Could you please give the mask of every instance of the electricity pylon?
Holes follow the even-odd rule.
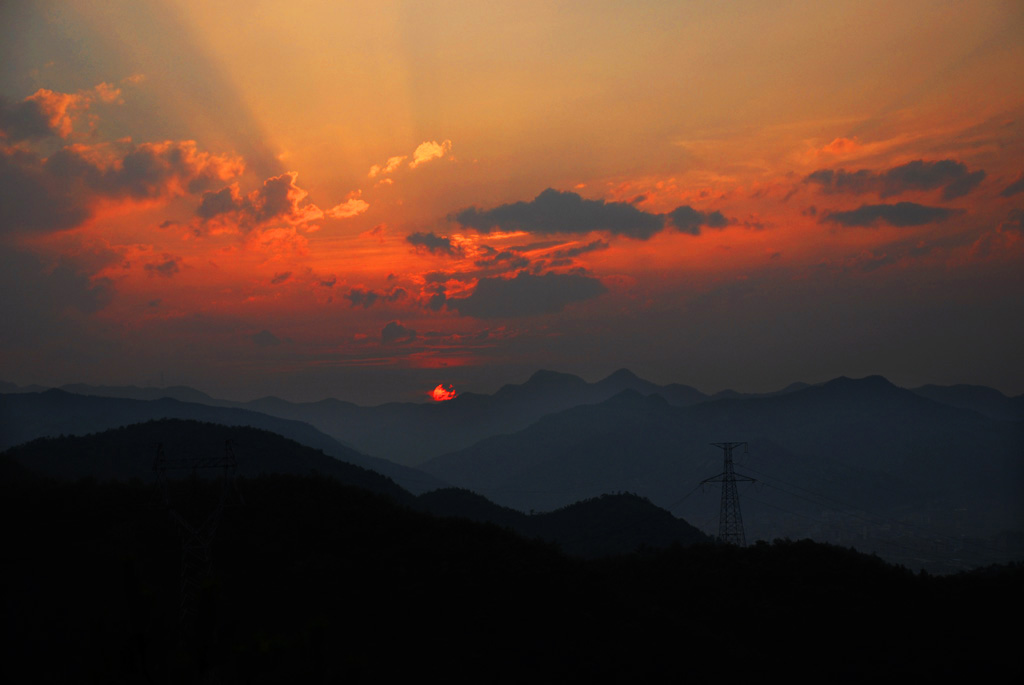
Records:
[[[169,459],[165,456],[162,443],[157,448],[154,469],[168,515],[177,525],[182,541],[182,554],[180,584],[179,619],[182,624],[186,623],[194,611],[201,583],[211,575],[210,549],[213,537],[231,494],[236,494],[234,476],[237,464],[230,440],[225,442],[225,451],[223,457],[189,457]],[[184,516],[172,503],[168,486],[168,476],[171,471],[190,470],[195,479],[199,469],[221,469],[221,490],[217,502],[202,522],[197,525]]]
[[[724,542],[741,547],[745,546],[745,537],[736,482],[740,481],[755,482],[756,479],[741,475],[737,475],[734,471],[732,457],[732,450],[739,446],[746,446],[747,442],[724,442],[711,444],[722,449],[724,453],[724,469],[722,473],[714,477],[706,479],[700,484],[721,482],[722,486],[719,528],[718,537]]]

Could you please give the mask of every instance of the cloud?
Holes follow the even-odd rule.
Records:
[[[678,231],[698,236],[702,227],[717,228],[723,228],[729,223],[725,216],[719,211],[709,212],[701,212],[689,206],[680,206],[668,214],[671,223]]]
[[[162,256],[164,261],[152,263],[148,263],[143,266],[145,270],[150,276],[155,275],[169,278],[180,271],[180,259],[166,254]]]
[[[514,248],[507,249],[499,252],[490,247],[490,253],[485,257],[474,262],[475,266],[485,268],[499,267],[503,270],[514,270],[524,268],[530,264],[530,260]]]
[[[63,230],[79,225],[90,217],[97,200],[127,198],[141,200],[173,197],[201,190],[240,173],[243,167],[239,159],[198,151],[195,141],[166,141],[139,145],[97,146],[73,145],[64,147],[44,160],[33,152],[16,148],[0,149],[0,230]]]
[[[406,342],[414,340],[417,334],[415,330],[404,326],[398,321],[391,321],[385,325],[381,331],[381,338],[382,344],[388,344],[396,342]]]
[[[816,151],[817,156],[830,155],[841,155],[850,153],[861,147],[859,140],[855,137],[851,139],[849,138],[838,137],[826,145]]]
[[[224,215],[230,215],[241,225],[263,224],[273,222],[284,222],[294,225],[323,218],[324,214],[315,204],[301,204],[309,194],[296,184],[297,172],[287,172],[265,180],[262,187],[243,197],[236,184],[214,191],[204,192],[196,214],[201,218],[207,220]]]
[[[101,83],[92,89],[73,94],[63,93],[42,89],[21,101],[13,103],[0,96],[0,136],[4,136],[12,140],[24,140],[39,139],[54,135],[65,138],[71,135],[73,128],[73,115],[78,111],[86,110],[94,101],[113,102],[120,100],[120,90],[109,84]]]
[[[898,227],[914,226],[944,221],[961,212],[960,210],[926,206],[910,202],[902,202],[894,204],[864,205],[855,210],[826,213],[820,221],[837,223],[846,226],[870,226],[883,222]]]
[[[283,283],[289,280],[292,275],[292,271],[286,271],[274,275],[270,282],[273,285],[278,285]]]
[[[702,212],[689,206],[681,206],[667,214],[657,214],[643,211],[631,203],[584,199],[574,192],[563,192],[548,188],[531,201],[506,204],[487,210],[471,207],[448,216],[450,220],[483,233],[498,231],[523,231],[536,234],[584,234],[594,231],[602,231],[639,240],[646,240],[671,225],[681,232],[697,235],[702,227],[721,228],[729,224],[729,220],[719,211]]]
[[[385,293],[370,289],[356,288],[351,289],[344,297],[350,301],[352,307],[361,306],[364,308],[368,308],[379,302],[393,303],[406,297],[408,293],[404,288],[396,287],[389,292]]]
[[[1010,213],[1006,221],[1000,226],[1005,230],[1015,231],[1024,234],[1024,209],[1013,209]]]
[[[1003,189],[1000,194],[1001,197],[1010,197],[1018,193],[1024,192],[1024,174],[1022,174],[1020,178]]]
[[[882,177],[882,197],[892,196],[908,190],[928,190],[943,188],[943,198],[949,200],[965,195],[975,188],[986,176],[984,169],[970,172],[964,163],[948,159],[935,162],[915,161],[890,169]]]
[[[384,164],[378,165],[372,165],[368,173],[368,177],[371,178],[391,173],[398,169],[401,165],[408,157],[407,155],[390,157]]]
[[[120,258],[114,253],[99,255],[99,263],[89,263],[97,260],[62,256],[56,262],[45,263],[35,254],[6,245],[0,252],[0,290],[7,296],[0,298],[0,318],[5,323],[0,329],[0,343],[19,347],[52,344],[63,341],[71,345],[77,344],[78,327],[83,315],[92,314],[103,309],[113,300],[115,284],[109,279],[92,275],[106,262]]]
[[[572,247],[565,248],[557,250],[551,254],[551,258],[572,258],[589,252],[606,249],[610,247],[609,243],[601,239],[597,239],[585,245],[579,245]]]
[[[445,305],[447,301],[447,296],[443,285],[436,292],[432,294],[428,300],[427,305],[428,308],[433,311],[440,311]]]
[[[369,204],[361,199],[361,191],[355,191],[349,195],[345,202],[336,205],[325,212],[326,216],[339,219],[350,218],[369,210]]]
[[[409,164],[409,168],[415,168],[420,165],[425,163],[445,156],[450,152],[452,145],[452,141],[447,139],[440,143],[433,141],[427,141],[422,143],[415,149],[412,160]]]
[[[269,347],[279,345],[283,341],[267,330],[265,329],[249,336],[253,343],[260,347]]]
[[[481,278],[470,296],[457,299],[447,298],[447,308],[457,310],[461,315],[479,318],[519,317],[559,312],[572,303],[587,300],[608,292],[600,280],[580,273],[532,275],[522,271],[514,278]]]
[[[951,200],[968,194],[987,176],[984,170],[969,171],[965,164],[951,159],[936,161],[915,160],[880,173],[865,169],[854,171],[823,169],[812,172],[803,181],[819,185],[824,192],[858,194],[877,192],[882,199],[910,191],[926,191],[942,188],[942,199]]]
[[[452,146],[452,141],[447,139],[439,143],[435,141],[426,141],[417,146],[411,156],[412,160],[407,164],[410,169],[414,169],[421,165],[436,159],[442,158],[450,153]],[[388,158],[387,162],[372,165],[367,174],[369,178],[384,177],[397,171],[410,156],[406,155],[397,155]],[[378,184],[384,183],[389,184],[393,182],[390,178],[381,178]]]
[[[574,192],[562,192],[548,188],[531,201],[510,203],[488,210],[471,207],[451,215],[450,219],[464,226],[485,233],[496,231],[523,231],[539,234],[582,234],[594,231],[604,231],[637,239],[646,240],[664,228],[664,218],[660,215],[647,213],[627,203],[584,199]]]
[[[406,241],[413,245],[418,249],[422,249],[435,254],[459,255],[463,252],[446,236],[439,236],[431,232],[417,232],[406,236]]]

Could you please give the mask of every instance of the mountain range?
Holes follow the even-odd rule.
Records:
[[[0,395],[0,447],[47,435],[78,434],[164,416],[252,426],[276,432],[337,458],[383,473],[416,494],[448,485],[479,493],[498,505],[524,512],[553,510],[609,493],[632,492],[709,532],[716,530],[718,487],[700,483],[722,472],[722,452],[709,443],[738,440],[747,444],[736,453],[736,471],[757,481],[741,483],[740,494],[749,538],[810,537],[875,551],[910,565],[926,566],[941,558],[960,566],[1020,556],[1024,548],[1022,498],[1024,483],[1024,399],[979,386],[927,386],[905,390],[878,376],[859,379],[839,378],[817,385],[795,383],[774,393],[748,394],[726,391],[710,396],[684,385],[656,385],[623,369],[594,384],[568,374],[540,370],[521,385],[506,385],[491,395],[465,393],[450,401],[426,404],[390,403],[368,408],[334,400],[298,404],[271,397],[244,403],[219,400],[187,387],[165,389],[67,386],[61,391]]]

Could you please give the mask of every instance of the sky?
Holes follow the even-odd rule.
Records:
[[[1024,394],[1024,4],[1016,1],[796,2],[404,2],[85,1],[0,3],[0,380],[22,384],[189,385],[224,398],[344,399],[369,405],[392,400],[428,401],[438,383],[457,392],[490,392],[547,368],[597,380],[624,366],[657,383],[684,383],[704,390],[770,391],[792,383],[881,374],[900,385],[971,383]]]

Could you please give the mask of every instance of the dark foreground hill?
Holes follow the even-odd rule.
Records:
[[[551,512],[527,514],[497,505],[481,496],[466,490],[450,488],[419,495],[415,505],[417,509],[440,516],[457,517],[473,521],[498,525],[515,531],[528,538],[535,538],[554,543],[566,554],[591,558],[631,552],[641,548],[663,548],[676,544],[687,545],[711,543],[712,539],[685,521],[654,505],[646,499],[630,493],[608,494],[575,503]]]
[[[236,475],[249,477],[270,474],[304,475],[315,473],[331,477],[341,483],[389,496],[397,502],[411,503],[413,496],[388,478],[368,469],[345,462],[272,432],[245,426],[229,426],[192,420],[164,419],[154,420],[81,436],[65,436],[39,439],[9,449],[4,454],[31,472],[39,475],[71,480],[87,477],[99,480],[139,481],[150,484],[156,481],[154,465],[159,448],[167,459],[216,459],[224,456],[228,443],[237,460]],[[203,471],[197,475],[212,477],[221,475],[218,470]]]
[[[0,486],[5,518],[3,621],[6,657],[0,663],[0,678],[15,683],[29,673],[34,682],[388,682],[409,678],[467,682],[517,682],[553,679],[650,682],[677,677],[698,681],[725,675],[729,679],[785,673],[787,679],[861,682],[878,677],[1014,679],[1022,674],[1016,632],[990,619],[993,605],[1009,618],[1021,614],[1020,567],[945,578],[921,576],[847,550],[807,542],[763,544],[745,550],[705,546],[590,561],[575,560],[495,526],[429,516],[398,505],[387,496],[345,486],[326,476],[265,476],[241,479],[237,489],[245,505],[228,508],[211,546],[212,563],[184,621],[179,620],[181,543],[152,486],[139,483],[47,482],[5,468]],[[177,492],[183,502],[216,499],[217,483],[195,479]]]
[[[168,397],[142,399],[84,395],[60,390],[50,390],[40,393],[16,393],[0,394],[0,450],[38,438],[65,435],[85,435],[123,426],[159,419],[177,419],[199,421],[232,426],[247,426],[276,433],[340,460],[382,473],[411,491],[422,492],[445,486],[444,482],[416,470],[361,453],[301,421],[277,417],[246,409],[207,405]],[[200,399],[203,394],[193,391],[181,395],[190,399]],[[109,393],[117,390],[105,388]]]
[[[481,496],[450,488],[426,493],[417,498],[382,475],[339,460],[271,432],[251,428],[165,418],[83,436],[40,439],[7,450],[10,467],[45,476],[71,480],[87,477],[99,480],[138,481],[143,484],[155,484],[157,479],[153,464],[159,448],[167,459],[217,460],[225,455],[226,445],[230,443],[238,476],[249,477],[270,474],[305,475],[313,473],[326,476],[340,483],[388,496],[394,503],[440,516],[459,517],[512,529],[527,538],[539,538],[556,544],[569,554],[590,557],[634,551],[640,547],[663,547],[673,544],[686,545],[711,541],[708,537],[681,519],[633,494],[607,495],[571,505],[551,513],[528,515],[493,504]],[[195,475],[212,478],[222,475],[219,469],[199,469]]]

